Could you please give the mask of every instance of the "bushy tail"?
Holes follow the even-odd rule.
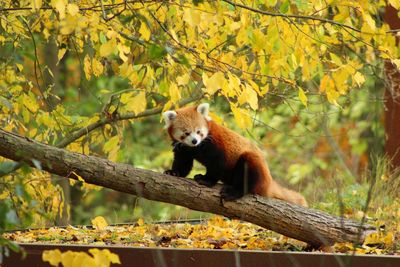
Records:
[[[288,202],[291,203],[306,207],[308,207],[307,201],[305,199],[300,193],[294,191],[287,188],[283,187],[276,182],[276,181],[272,180],[271,184],[269,185],[268,196],[274,198],[280,199]]]

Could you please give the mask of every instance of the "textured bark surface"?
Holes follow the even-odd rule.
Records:
[[[314,246],[327,245],[336,242],[362,242],[367,232],[375,229],[367,225],[362,226],[358,223],[330,215],[319,211],[290,204],[282,201],[249,195],[237,201],[221,203],[218,186],[214,188],[209,188],[199,185],[191,179],[170,176],[147,170],[140,169],[124,164],[117,164],[101,158],[85,155],[46,145],[27,138],[0,130],[0,156],[17,161],[23,161],[34,167],[33,159],[39,161],[42,169],[61,176],[77,179],[76,174],[84,178],[87,183],[98,185],[119,191],[136,195],[152,200],[170,203],[187,207],[191,209],[219,214],[231,218],[239,218],[296,239],[304,241]]]

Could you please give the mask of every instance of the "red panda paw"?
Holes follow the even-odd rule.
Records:
[[[198,184],[203,185],[208,187],[212,187],[218,182],[216,181],[215,181],[208,179],[206,175],[198,174],[197,173],[194,177],[194,179]]]
[[[165,174],[173,176],[179,176],[179,174],[173,170],[168,170],[164,171],[164,175]]]
[[[228,185],[224,185],[221,190],[220,192],[221,196],[221,199],[225,201],[233,201],[238,199],[242,197],[243,195],[243,193],[242,193],[233,187]]]

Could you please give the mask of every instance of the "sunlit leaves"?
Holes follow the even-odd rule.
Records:
[[[146,104],[147,106],[146,97],[146,93],[142,91],[141,92],[134,94],[129,94],[129,96],[126,100],[122,99],[121,98],[121,102],[126,104],[126,110],[134,113],[137,114],[146,110]]]
[[[93,219],[92,219],[91,223],[92,221],[92,226],[96,229],[100,230],[104,230],[108,225],[107,221],[102,216],[98,216]]]
[[[50,265],[55,266],[59,266],[60,263],[64,267],[78,267],[82,266],[93,267],[107,267],[111,265],[111,263],[116,264],[121,264],[118,254],[112,253],[107,249],[100,250],[98,249],[88,249],[89,253],[83,252],[78,252],[70,251],[62,252],[57,249],[54,250],[45,250],[42,255],[42,260],[45,262],[49,262]]]
[[[150,30],[145,22],[142,22],[140,28],[139,27],[139,32],[144,40],[148,41],[150,38],[151,34]]]
[[[56,249],[54,250],[48,250],[43,252],[42,256],[42,260],[45,262],[49,262],[50,265],[54,266],[58,266],[61,261],[62,254],[60,250]]]
[[[73,16],[77,15],[79,11],[79,6],[75,4],[68,4],[67,6],[67,10],[70,15]]]
[[[117,134],[116,136],[114,136],[109,139],[104,143],[103,150],[107,155],[108,153],[108,159],[115,161],[116,161],[117,157],[117,154],[119,150],[120,138]]]
[[[220,89],[223,88],[226,82],[226,80],[223,73],[219,71],[219,72],[214,73],[210,78],[206,73],[203,73],[202,79],[205,86],[205,92],[209,94],[209,95],[213,95],[215,93]]]
[[[176,224],[151,224],[145,223],[143,219],[139,219],[136,224],[132,225],[114,226],[108,226],[106,231],[95,229],[72,227],[68,227],[64,229],[54,228],[50,231],[44,230],[34,230],[31,232],[7,233],[5,236],[19,242],[29,242],[31,243],[44,238],[52,243],[58,243],[67,241],[69,243],[86,244],[96,239],[97,243],[106,244],[110,243],[122,245],[147,247],[194,248],[227,249],[268,250],[275,249],[286,249],[289,243],[292,248],[294,247],[299,250],[305,248],[305,243],[291,239],[282,236],[278,237],[270,231],[261,228],[255,225],[235,220],[228,220],[219,216],[215,216],[199,224],[178,223]],[[109,254],[103,251],[99,251],[88,250],[95,260],[98,256],[100,262],[107,262],[109,261],[118,262],[115,256]],[[60,263],[65,253],[54,251],[48,251],[43,255],[43,259],[48,262]],[[75,255],[69,254],[68,259]],[[85,257],[81,253],[79,257]]]
[[[400,8],[400,1],[398,0],[388,0],[389,4],[395,8],[398,9]]]
[[[248,84],[244,84],[246,85],[242,86],[242,91],[238,98],[238,102],[242,105],[243,104],[248,103],[250,107],[254,110],[257,110],[258,108],[258,99],[257,94],[253,88]]]
[[[105,57],[109,56],[111,54],[115,51],[117,50],[117,44],[115,39],[114,38],[110,40],[101,45],[99,50],[100,56]]]
[[[56,9],[59,14],[59,15],[61,19],[65,17],[66,6],[68,3],[68,1],[66,0],[51,0],[50,5]]]
[[[298,96],[300,100],[305,107],[307,107],[308,99],[302,88],[299,88]]]
[[[67,50],[64,48],[62,48],[58,50],[58,54],[57,56],[58,62],[63,58]]]
[[[357,85],[360,86],[365,82],[365,78],[364,75],[359,72],[356,72],[353,78]]]
[[[83,67],[86,79],[89,80],[90,80],[92,72],[91,60],[89,56],[90,55],[86,55],[84,59],[84,63]]]
[[[173,83],[174,84],[171,84],[169,88],[169,92],[170,98],[172,103],[177,103],[181,98],[181,94],[177,84]]]
[[[98,59],[94,58],[92,60],[92,69],[93,73],[96,77],[100,76],[103,72],[104,69],[102,64]]]
[[[37,10],[41,8],[43,3],[43,1],[41,0],[32,0],[31,3],[31,7],[35,10]]]
[[[248,113],[245,109],[239,108],[233,105],[231,105],[231,109],[234,116],[235,121],[239,127],[243,129],[250,128],[251,126],[251,119]]]

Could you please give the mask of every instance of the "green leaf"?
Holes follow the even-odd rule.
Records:
[[[283,2],[279,9],[281,13],[286,14],[289,10],[289,1],[287,0]]]
[[[162,57],[167,54],[166,50],[162,47],[152,44],[149,47],[148,55],[151,60],[163,58]]]

